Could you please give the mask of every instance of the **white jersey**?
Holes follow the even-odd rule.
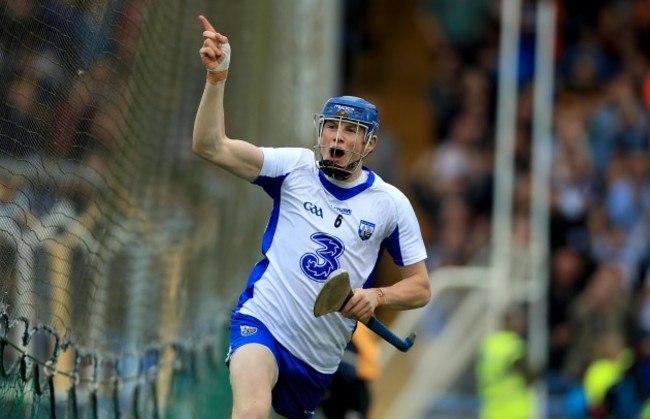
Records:
[[[396,264],[401,266],[413,264],[426,259],[426,251],[415,214],[406,196],[364,166],[368,178],[361,184],[348,188],[338,186],[325,176],[317,167],[312,150],[297,148],[263,148],[264,162],[259,176],[254,183],[262,187],[274,200],[272,211],[262,241],[263,258],[253,269],[235,310],[254,317],[263,322],[281,345],[321,373],[332,373],[336,371],[346,345],[351,338],[356,322],[335,313],[316,318],[313,314],[314,301],[323,283],[332,271],[342,267],[349,272],[352,288],[367,288],[371,286],[377,264],[384,249],[388,250]]]

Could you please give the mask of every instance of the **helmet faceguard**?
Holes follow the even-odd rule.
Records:
[[[365,157],[369,154],[367,150],[371,140],[377,133],[379,126],[379,119],[377,109],[374,105],[361,98],[350,96],[332,97],[326,102],[320,114],[315,117],[317,131],[316,136],[317,143],[315,147],[319,149],[319,154],[317,163],[320,170],[327,175],[339,180],[346,180],[352,175]],[[360,130],[363,130],[363,147],[361,152],[356,150],[356,142],[350,147],[345,148],[339,147],[339,133],[334,144],[323,144],[321,139],[326,121],[333,121],[337,123],[340,132],[344,123],[356,125],[357,137]],[[335,162],[336,156],[347,155],[347,160]]]

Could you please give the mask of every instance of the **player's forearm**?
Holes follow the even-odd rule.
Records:
[[[391,286],[380,288],[383,293],[379,300],[379,306],[396,310],[407,310],[421,307],[427,304],[431,297],[431,291],[427,273],[419,273],[405,278]]]
[[[213,81],[208,78],[197,112],[194,125],[192,149],[195,154],[206,157],[217,152],[226,138],[225,131],[225,123],[223,102],[225,86],[225,80],[221,81]],[[212,75],[208,73],[208,77]]]

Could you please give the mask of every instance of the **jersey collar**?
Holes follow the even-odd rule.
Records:
[[[344,188],[334,184],[319,169],[318,174],[321,183],[328,192],[338,199],[342,201],[349,199],[359,194],[372,186],[375,180],[375,174],[370,169],[363,165],[362,170],[368,171],[368,177],[365,182],[351,188]]]

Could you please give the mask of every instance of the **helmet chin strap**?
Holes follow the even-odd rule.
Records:
[[[319,169],[325,174],[337,180],[346,180],[351,177],[355,170],[358,166],[362,159],[357,160],[351,163],[344,167],[336,165],[333,161],[329,160],[321,159],[318,163]]]
[[[322,146],[317,146],[321,151],[321,159],[317,163],[320,170],[325,174],[335,179],[344,181],[351,177],[362,162],[364,158],[371,154],[366,152],[367,146],[364,149],[363,153],[354,153],[361,157],[356,160],[349,163],[345,166],[336,165],[333,161],[323,158]]]

